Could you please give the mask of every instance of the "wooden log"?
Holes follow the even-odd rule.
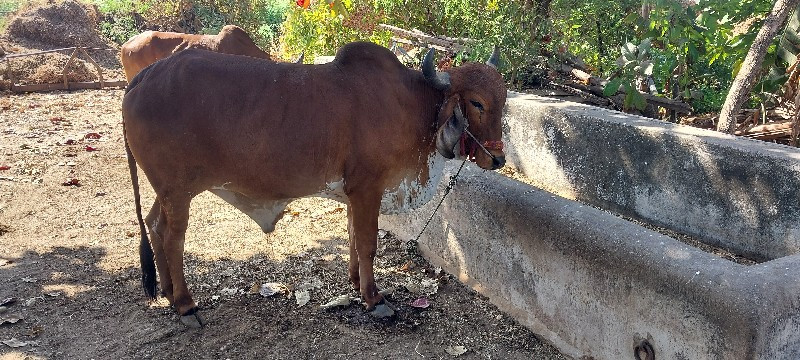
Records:
[[[648,103],[684,114],[690,114],[692,110],[690,105],[678,100],[674,100],[656,96],[649,94],[640,92],[640,93]],[[583,85],[575,83],[566,83],[565,85],[578,88],[582,90],[588,91],[598,96],[604,97],[603,93],[604,87],[593,85]]]
[[[102,87],[99,82],[71,82],[65,87],[64,83],[48,84],[39,84],[19,85],[15,85],[12,90],[15,92],[30,92],[41,91],[64,90],[91,89],[97,89],[115,87],[125,87],[128,83],[123,80],[121,81],[105,81],[104,83],[105,87]]]
[[[391,32],[400,37],[409,38],[416,38],[421,42],[427,44],[436,45],[454,53],[466,50],[466,46],[461,43],[465,43],[474,42],[474,40],[462,38],[452,38],[444,36],[436,36],[427,34],[415,29],[416,30],[408,30],[386,24],[379,24],[378,26]]]
[[[591,102],[597,105],[608,106],[612,104],[612,101],[604,97],[595,95],[587,86],[575,83],[567,84],[559,84],[552,81],[549,85],[561,90],[571,93]]]
[[[744,130],[736,132],[735,135],[736,135],[753,139],[764,140],[771,140],[791,136],[792,130],[792,120],[784,122],[765,124],[754,126]]]

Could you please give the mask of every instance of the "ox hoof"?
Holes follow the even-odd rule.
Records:
[[[388,318],[394,316],[395,312],[392,307],[390,303],[384,299],[376,305],[374,310],[369,313],[372,317],[380,319]]]
[[[186,327],[193,328],[202,328],[206,323],[205,319],[200,314],[196,309],[194,312],[187,315],[180,316],[180,320]]]

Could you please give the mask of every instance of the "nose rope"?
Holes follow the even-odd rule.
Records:
[[[473,140],[475,144],[483,150],[487,155],[491,157],[493,161],[496,161],[496,157],[473,135],[466,127],[463,132],[468,135]],[[495,144],[489,144],[489,140],[486,143],[491,146],[495,148],[499,147],[501,151],[502,147],[502,142],[492,142]]]
[[[467,149],[464,149],[463,133],[464,134],[468,135],[478,147],[479,147],[491,158],[494,163],[498,162],[497,158],[487,149],[487,146],[497,150],[503,150],[503,141],[487,141],[484,143],[480,142],[468,129],[469,124],[468,120],[464,118],[463,113],[458,109],[460,111],[454,111],[454,115],[458,118],[459,121],[465,123],[466,125],[463,131],[461,144],[462,148],[461,151],[467,155],[468,157],[473,156],[474,150],[467,152]],[[479,121],[482,117],[482,111],[479,115]]]

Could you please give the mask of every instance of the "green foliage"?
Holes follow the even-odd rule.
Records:
[[[256,43],[263,48],[269,48],[275,45],[279,34],[280,26],[290,5],[289,0],[141,0],[133,1],[111,0],[92,0],[104,16],[100,26],[101,32],[114,41],[121,44],[133,35],[137,34],[146,29],[208,34],[216,34],[224,25],[233,24],[241,27],[251,35]]]
[[[6,28],[8,15],[18,10],[22,4],[22,0],[0,0],[0,32],[4,32]]]
[[[282,48],[285,57],[293,57],[303,51],[307,56],[332,55],[336,49],[345,43],[356,40],[369,40],[388,47],[391,34],[376,27],[380,22],[408,29],[417,29],[430,34],[473,39],[468,45],[470,49],[469,53],[454,54],[455,65],[467,60],[485,61],[497,44],[502,49],[501,70],[511,82],[516,82],[519,72],[541,53],[543,48],[549,46],[550,35],[547,29],[548,23],[532,9],[525,9],[523,1],[475,0],[434,0],[422,2],[414,0],[404,0],[340,1],[346,11],[331,11],[328,0],[312,0],[308,9],[293,5],[283,26]]]
[[[618,49],[631,39],[631,26],[623,20],[630,14],[635,14],[641,5],[642,0],[626,0],[616,1],[594,0],[554,0],[551,5],[554,37],[558,49],[578,55],[594,70],[599,74],[606,76],[613,72]]]
[[[339,5],[322,0],[312,0],[309,7],[292,6],[282,27],[281,52],[285,59],[293,58],[304,52],[306,60],[310,61],[317,56],[326,56],[333,55],[338,48],[350,42],[357,41],[371,41],[385,46],[389,45],[390,34],[386,31],[379,30],[376,26],[382,18],[376,14],[369,4],[362,2],[355,4],[350,0],[339,0]]]
[[[685,5],[673,0],[649,0],[653,7],[647,20],[638,16],[628,17],[638,36],[657,38],[661,61],[656,62],[656,82],[661,85],[668,83],[671,77],[676,77],[685,99],[689,101],[697,111],[718,111],[724,101],[724,97],[741,62],[745,57],[760,26],[759,15],[770,11],[772,2],[767,0],[737,0],[733,1],[703,0],[693,5]],[[774,47],[764,64],[768,65],[774,63]],[[746,20],[751,24],[749,32],[745,28]]]
[[[639,91],[642,87],[637,84],[646,84],[647,78],[652,75],[654,66],[650,58],[651,41],[648,37],[638,45],[629,42],[620,47],[621,55],[617,60],[617,65],[619,69],[614,75],[604,89],[603,94],[609,96],[616,94],[620,86],[624,86],[626,94],[623,106],[627,109],[635,108],[641,111],[643,111],[647,105],[646,101]]]
[[[118,44],[122,44],[135,35],[139,33],[134,16],[129,13],[113,13],[106,16],[104,20],[100,22],[99,27],[100,32],[107,38]]]
[[[613,61],[614,53],[608,50],[619,48],[628,42],[636,43],[641,39],[653,39],[650,54],[653,64],[653,77],[658,88],[662,89],[677,80],[681,92],[697,111],[718,111],[720,106],[734,75],[750,47],[764,15],[771,10],[772,0],[699,0],[696,5],[692,2],[673,0],[627,0],[611,2],[596,0],[555,0],[552,4],[554,30],[563,49],[579,56],[601,77],[607,77],[621,70]],[[768,90],[774,87],[775,81],[763,82],[760,98],[765,98]],[[775,62],[774,46],[765,61],[765,67]],[[642,16],[643,7],[650,10]]]

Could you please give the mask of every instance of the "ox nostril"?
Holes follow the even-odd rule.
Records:
[[[493,157],[493,169],[498,169],[504,166],[505,162],[505,157],[503,156],[495,156],[497,157]]]

